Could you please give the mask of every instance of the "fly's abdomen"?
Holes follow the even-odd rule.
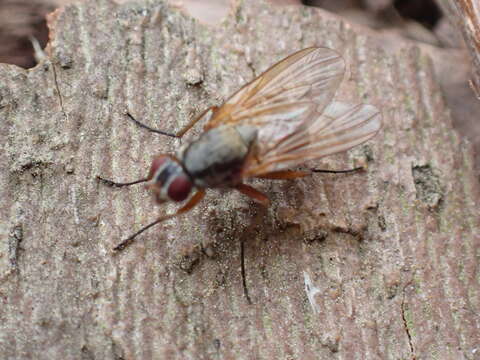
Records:
[[[227,125],[211,129],[203,134],[200,138],[189,145],[181,155],[183,164],[185,168],[193,180],[196,186],[203,187],[210,187],[229,186],[234,185],[240,181],[241,172],[245,159],[248,154],[251,147],[256,139],[256,131],[253,127],[247,126],[242,126],[236,127]]]

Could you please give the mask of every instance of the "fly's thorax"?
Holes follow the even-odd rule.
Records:
[[[153,160],[148,177],[149,180],[146,186],[153,191],[157,202],[160,203],[167,201],[174,201],[179,202],[185,200],[188,196],[193,186],[192,182],[189,176],[185,171],[180,163],[174,158],[168,155],[160,155]]]
[[[240,126],[224,125],[209,130],[205,132],[195,141],[189,144],[179,155],[183,165],[197,187],[209,187],[230,186],[240,182],[242,168],[246,158],[257,138],[257,131],[255,127],[244,125]]]

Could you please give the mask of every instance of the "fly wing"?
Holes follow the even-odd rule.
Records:
[[[372,138],[380,129],[382,125],[381,113],[373,106],[364,104],[352,105],[339,102],[334,102],[327,107],[324,112],[306,126],[304,126],[272,147],[250,159],[244,168],[243,177],[250,177],[262,175],[270,172],[293,167],[302,163],[347,150]]]
[[[277,63],[261,75],[245,86],[232,96],[213,114],[211,119],[206,126],[206,130],[223,124],[242,125],[252,125],[258,129],[258,145],[267,148],[273,145],[302,126],[306,125],[317,118],[331,101],[344,75],[345,67],[342,57],[333,50],[326,48],[307,48],[293,54]]]

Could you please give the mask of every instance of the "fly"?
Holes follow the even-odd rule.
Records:
[[[227,187],[238,191],[266,206],[270,203],[268,197],[245,182],[248,178],[281,179],[291,179],[304,177],[316,172],[342,173],[358,170],[354,169],[341,171],[312,169],[305,170],[290,169],[310,160],[345,151],[370,139],[379,131],[382,125],[381,113],[374,106],[363,104],[354,105],[333,101],[336,91],[344,76],[345,66],[343,58],[336,51],[326,48],[312,47],[298,51],[277,63],[231,96],[222,106],[209,108],[177,133],[170,133],[148,127],[127,113],[131,120],[150,131],[179,139],[200,120],[206,121],[204,132],[175,155],[161,154],[154,158],[147,177],[130,183],[119,183],[100,178],[107,185],[119,187],[145,182],[147,188],[152,191],[157,203],[169,201],[180,203],[186,201],[176,212],[163,215],[119,243],[113,250],[123,250],[140,234],[158,224],[187,212],[196,206],[203,199],[207,188]]]

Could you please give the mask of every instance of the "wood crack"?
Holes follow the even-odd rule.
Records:
[[[56,68],[52,61],[53,76],[55,85],[59,100],[59,104],[61,108],[61,110],[66,120],[68,118],[65,109],[64,110],[63,100],[58,83],[56,69]]]
[[[405,330],[408,340],[411,354],[411,358],[412,360],[416,360],[416,358],[413,344],[412,340],[412,336],[410,332],[407,318],[406,313],[407,309],[406,308],[405,296],[406,297],[405,291],[408,285],[410,284],[407,284],[404,288],[402,293],[402,297],[401,310],[402,318]]]

